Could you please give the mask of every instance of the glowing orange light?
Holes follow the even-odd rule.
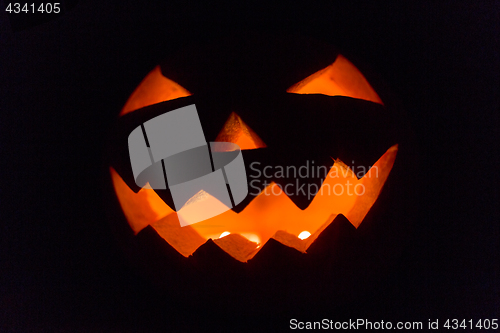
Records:
[[[115,191],[125,215],[134,233],[137,233],[145,227],[174,212],[156,193],[153,189],[143,188],[136,193],[133,192],[114,169],[110,167],[110,171]]]
[[[383,104],[378,95],[358,69],[348,60],[339,54],[334,63],[327,67],[311,75],[288,89],[287,92],[301,94],[322,94],[330,96],[344,96],[356,98]]]

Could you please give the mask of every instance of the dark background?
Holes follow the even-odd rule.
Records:
[[[456,2],[372,3],[357,2],[341,5],[333,3],[268,3],[259,5],[177,2],[154,4],[125,1],[81,1],[65,3],[63,16],[34,25],[30,20],[6,15],[4,1],[0,15],[0,124],[1,176],[0,331],[97,332],[176,331],[182,329],[214,330],[221,326],[246,329],[260,327],[281,330],[288,328],[290,315],[277,313],[270,323],[244,317],[245,309],[236,309],[242,319],[223,313],[195,313],[171,300],[162,297],[127,265],[107,222],[100,184],[104,181],[102,155],[106,133],[128,96],[148,71],[161,61],[164,55],[190,44],[240,31],[291,33],[308,36],[336,45],[360,58],[385,79],[404,106],[418,142],[422,180],[414,191],[421,196],[416,218],[417,225],[399,261],[384,283],[351,311],[340,314],[317,308],[317,317],[297,318],[304,321],[326,318],[338,320],[362,318],[378,321],[445,319],[450,318],[464,319],[499,318],[498,264],[499,242],[498,188],[499,38],[499,2]]]

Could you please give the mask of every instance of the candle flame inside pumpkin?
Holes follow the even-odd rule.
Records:
[[[306,239],[311,236],[311,233],[307,231],[305,231],[301,232],[298,236],[298,238],[302,240]]]

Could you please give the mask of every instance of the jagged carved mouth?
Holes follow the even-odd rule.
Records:
[[[359,179],[347,165],[337,158],[327,174],[336,176],[325,178],[310,204],[304,209],[299,208],[291,199],[276,183],[272,182],[240,212],[229,210],[222,214],[192,225],[180,227],[176,213],[151,189],[144,188],[135,193],[128,186],[115,169],[109,168],[117,196],[130,226],[136,234],[150,224],[160,236],[181,254],[188,257],[209,239],[213,239],[217,245],[237,260],[245,262],[252,258],[267,241],[271,238],[304,253],[318,236],[339,214],[343,215],[357,228],[377,199],[394,163],[399,146],[395,145],[387,150],[364,176]],[[332,96],[343,95],[382,104],[381,100],[359,71],[343,57],[339,56],[333,64],[291,87],[287,92],[298,94],[322,94]],[[155,68],[144,80],[132,95],[122,111],[122,116],[144,106],[191,95],[187,90],[162,75],[159,68]],[[265,148],[264,142],[235,114],[231,114],[217,140],[237,143],[243,150]],[[222,204],[208,193],[199,193],[193,200],[202,201],[208,206]],[[356,185],[361,186],[363,191],[353,191]],[[346,190],[351,185],[351,192]]]

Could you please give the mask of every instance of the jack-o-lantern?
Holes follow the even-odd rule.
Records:
[[[303,302],[349,295],[362,284],[370,285],[366,276],[376,275],[397,251],[398,223],[403,224],[392,205],[399,205],[393,179],[400,180],[405,176],[393,175],[403,149],[404,134],[393,105],[382,98],[355,65],[333,49],[311,42],[289,39],[255,43],[227,43],[225,51],[219,46],[184,51],[183,57],[172,57],[149,73],[131,95],[122,110],[110,139],[109,152],[112,184],[127,223],[122,230],[129,235],[132,252],[141,268],[172,293],[181,292],[180,299],[205,301],[215,296],[224,297],[226,306],[242,301],[256,304],[269,297],[280,304]],[[163,113],[192,104],[196,105],[207,140],[236,143],[242,150],[250,192],[244,201],[221,214],[197,223],[181,227],[174,207],[160,191],[147,186],[140,188],[135,184],[128,157],[127,136],[138,125]],[[222,203],[208,192],[200,191],[188,201],[201,201],[210,206]]]

